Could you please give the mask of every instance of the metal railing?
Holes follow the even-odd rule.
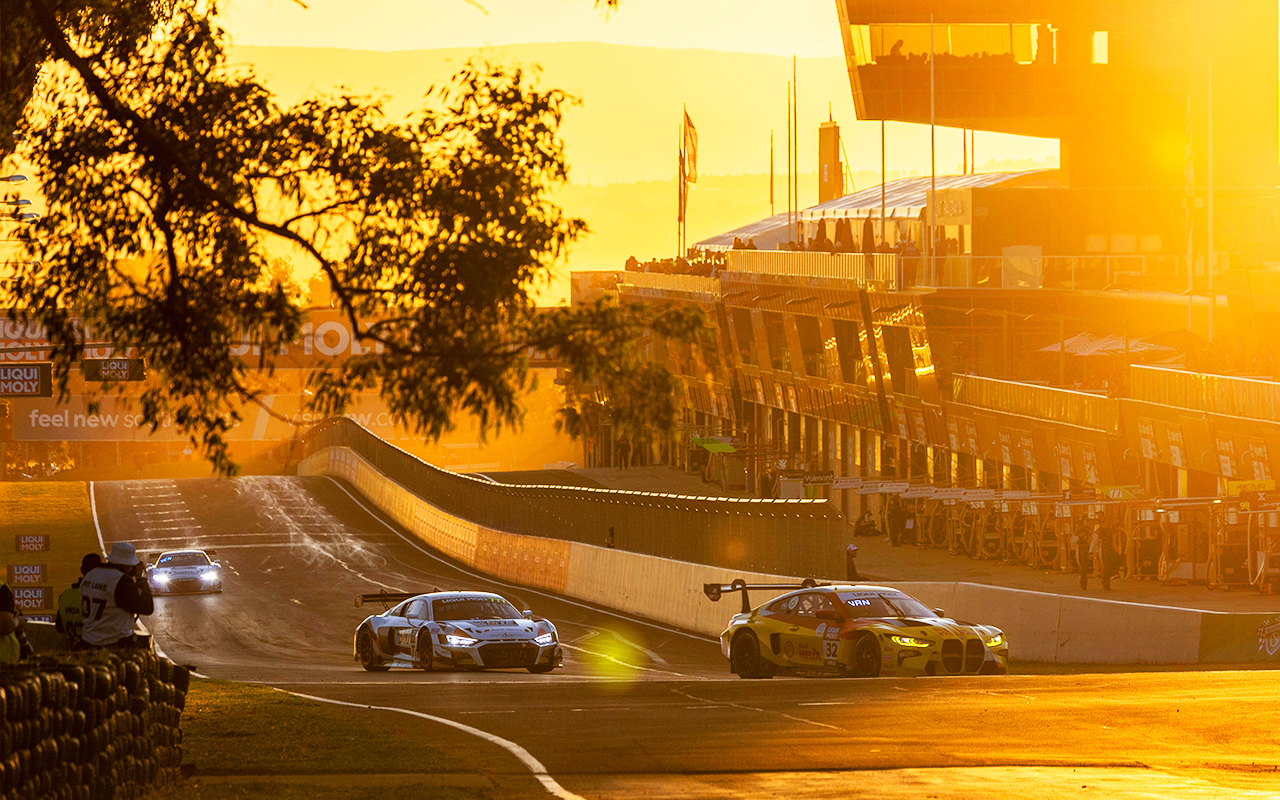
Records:
[[[727,260],[726,271],[742,273],[794,277],[809,277],[853,281],[862,287],[889,290],[901,288],[903,283],[898,256],[892,253],[863,254],[786,251],[731,250],[726,252]]]
[[[637,272],[624,272],[619,277],[619,288],[624,291],[628,289],[650,290],[658,292],[677,291],[698,295],[713,301],[718,301],[721,296],[721,287],[719,278],[693,275]]]
[[[1090,429],[1111,432],[1118,432],[1119,404],[1117,400],[1087,393],[1036,385],[1004,381],[970,375],[960,375],[953,378],[953,398],[957,403],[1013,414],[1060,422]]]
[[[1262,420],[1280,420],[1280,383],[1266,380],[1204,374],[1164,368],[1132,365],[1130,369],[1130,395],[1133,399],[1204,412]]]
[[[837,577],[843,574],[843,520],[837,509],[826,500],[776,500],[692,497],[644,492],[550,486],[510,486],[441,470],[382,440],[347,418],[335,418],[316,425],[304,437],[302,459],[331,447],[348,447],[395,483],[447,513],[499,531],[603,546],[612,528],[618,549],[712,566],[796,576]]]

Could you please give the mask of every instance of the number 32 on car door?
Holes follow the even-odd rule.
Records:
[[[832,664],[836,663],[838,652],[838,640],[826,639],[823,642],[823,658],[825,663]]]

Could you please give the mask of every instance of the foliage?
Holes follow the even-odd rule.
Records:
[[[607,363],[625,364],[631,343],[654,318],[628,309],[536,312],[531,294],[586,226],[551,203],[549,193],[567,179],[567,164],[557,130],[569,97],[555,89],[539,89],[521,69],[473,61],[462,68],[450,85],[429,90],[420,109],[403,122],[386,119],[381,98],[336,94],[281,107],[250,71],[227,66],[225,34],[216,26],[217,0],[79,0],[15,0],[5,12],[40,39],[51,60],[23,122],[27,153],[46,180],[47,216],[21,231],[30,258],[17,269],[11,313],[43,323],[54,346],[55,378],[63,395],[73,360],[87,340],[138,348],[156,376],[138,399],[143,422],[154,430],[166,416],[224,473],[234,473],[225,441],[241,406],[257,401],[261,384],[249,373],[273,370],[272,352],[301,335],[301,293],[278,275],[281,257],[313,264],[368,351],[312,376],[313,410],[340,414],[354,393],[377,390],[393,413],[426,438],[439,438],[459,412],[475,415],[483,432],[518,424],[529,348],[554,351],[589,380]],[[622,366],[636,392],[664,392],[671,384],[657,370]],[[247,339],[264,353],[257,364],[247,364],[230,353]],[[675,410],[668,402],[655,421],[669,427]]]

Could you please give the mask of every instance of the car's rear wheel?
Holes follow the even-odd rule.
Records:
[[[431,632],[425,628],[421,628],[418,632],[415,643],[415,660],[417,668],[427,671],[433,671],[433,658],[434,646],[432,640]]]
[[[864,633],[853,644],[851,673],[855,677],[875,677],[879,675],[881,666],[881,648],[874,634]]]
[[[749,632],[740,633],[734,640],[730,652],[731,669],[743,679],[756,679],[770,677],[767,673],[760,651],[759,643],[755,635]]]
[[[357,656],[362,667],[368,672],[383,672],[389,670],[389,665],[383,662],[377,651],[373,632],[368,628],[364,628],[357,639]]]

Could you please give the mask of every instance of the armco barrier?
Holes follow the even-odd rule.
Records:
[[[702,594],[703,583],[727,583],[738,578],[761,583],[800,583],[799,577],[711,566],[573,542],[507,533],[458,519],[403,489],[347,448],[336,448],[314,454],[299,465],[299,475],[327,474],[345,479],[422,541],[487,574],[511,582],[543,588],[609,608],[712,636],[718,635],[739,607],[736,595],[712,603]],[[1011,657],[1019,661],[1074,663],[1226,663],[1280,660],[1280,614],[1229,614],[1061,595],[958,582],[895,583],[930,607],[941,608],[952,618],[997,625],[1009,636]],[[758,592],[750,598],[755,606],[779,592]],[[804,576],[832,580],[840,577],[830,571]]]
[[[0,669],[0,796],[7,798],[68,798],[72,800],[126,800],[145,796],[155,789],[179,783],[182,754],[180,721],[189,681],[188,670],[152,654],[142,651],[42,657]]]
[[[843,571],[843,547],[848,542],[844,521],[835,507],[826,500],[780,500],[687,497],[656,493],[548,486],[508,486],[438,469],[374,436],[350,420],[338,418],[316,425],[304,438],[303,461],[328,451],[336,459],[358,455],[362,465],[349,480],[406,526],[413,506],[406,493],[429,499],[441,511],[469,525],[545,539],[603,545],[611,528],[619,548],[656,556],[747,571],[794,574],[839,573]],[[379,484],[377,496],[361,484],[367,469],[391,479],[389,485]],[[466,550],[475,546],[463,528],[453,546]]]

